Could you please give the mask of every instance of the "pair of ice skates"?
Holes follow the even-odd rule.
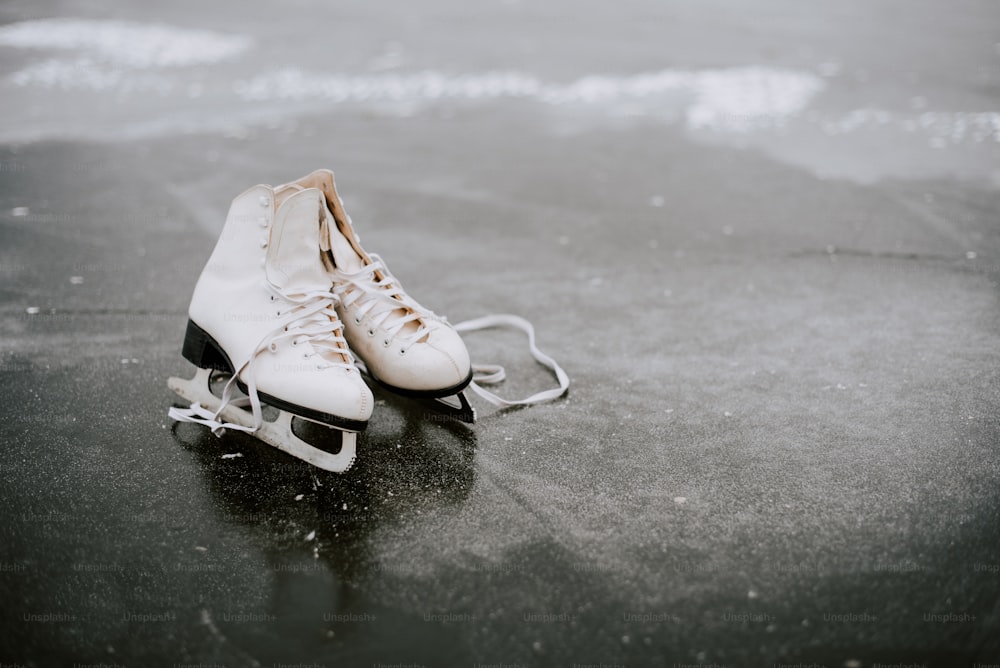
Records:
[[[362,376],[395,393],[429,401],[450,418],[472,423],[476,416],[463,391],[468,387],[500,407],[542,402],[563,395],[570,381],[559,366],[535,347],[532,326],[514,315],[491,316],[453,326],[411,298],[378,255],[365,252],[336,191],[332,172],[320,169],[297,181],[275,187],[258,184],[233,200],[220,238],[194,289],[182,354],[199,369],[191,380],[169,378],[168,387],[193,404],[187,409],[170,408],[171,419],[207,425],[217,436],[227,429],[244,431],[275,447],[323,469],[343,473],[355,462],[357,434],[365,429],[374,407],[373,395]],[[459,332],[498,326],[514,326],[526,331],[534,358],[554,372],[560,386],[520,401],[505,401],[479,385],[503,380],[503,368],[473,365]],[[293,433],[293,416],[334,428],[342,434],[338,451],[309,444]],[[219,397],[210,388],[214,371],[229,375]],[[262,403],[280,409],[276,421],[264,420]]]

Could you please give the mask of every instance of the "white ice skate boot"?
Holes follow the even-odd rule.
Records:
[[[276,188],[278,193],[315,187],[325,195],[324,220],[321,241],[333,291],[339,298],[337,310],[344,325],[345,337],[369,377],[388,390],[407,396],[438,400],[437,409],[466,422],[474,422],[474,412],[462,392],[472,379],[472,368],[466,347],[461,337],[446,320],[423,307],[407,294],[379,256],[364,252],[335,188],[333,172],[327,170],[318,170],[298,181]]]
[[[224,429],[239,429],[322,469],[343,472],[354,462],[357,432],[365,429],[373,408],[373,397],[353,361],[336,310],[338,298],[330,292],[330,279],[320,255],[320,231],[326,216],[325,197],[316,188],[279,193],[261,184],[238,196],[233,202],[219,240],[194,290],[182,355],[200,368],[193,380],[169,379],[170,388],[194,403],[190,409],[170,409],[172,419],[205,424],[218,434]],[[342,431],[341,448],[336,453],[310,445],[292,433],[292,415]],[[219,399],[209,389],[212,369],[233,374]],[[281,410],[274,423],[263,420],[261,401]],[[238,386],[247,396],[236,395]]]

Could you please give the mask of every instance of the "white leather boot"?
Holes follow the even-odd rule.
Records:
[[[275,189],[279,192],[316,188],[325,195],[324,222],[321,242],[334,292],[340,299],[337,307],[350,348],[363,364],[369,376],[382,386],[397,393],[414,397],[443,398],[454,396],[468,409],[468,404],[460,393],[472,380],[472,370],[468,352],[462,338],[446,320],[423,307],[405,292],[399,281],[391,275],[385,263],[379,256],[363,250],[349,218],[336,191],[333,172],[327,170],[318,170],[297,181]]]
[[[322,260],[320,235],[327,215],[324,193],[310,188],[276,193],[271,187],[259,184],[233,200],[222,234],[195,287],[182,354],[200,369],[191,381],[171,378],[168,385],[180,395],[194,402],[190,409],[170,409],[171,418],[208,425],[217,435],[225,429],[244,430],[284,451],[327,470],[344,471],[354,462],[356,433],[365,429],[373,408],[374,399],[354,363],[337,313],[338,297],[330,291],[330,278]],[[338,429],[344,434],[338,453],[310,445],[291,432],[292,415]],[[212,369],[233,374],[219,398],[208,389]],[[261,401],[280,409],[279,418],[273,422],[263,420]],[[237,396],[237,386],[248,396]]]

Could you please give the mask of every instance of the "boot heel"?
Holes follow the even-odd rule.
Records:
[[[218,347],[210,335],[189,319],[187,326],[182,352],[183,357],[200,368],[205,368],[231,372],[232,368],[223,352]]]

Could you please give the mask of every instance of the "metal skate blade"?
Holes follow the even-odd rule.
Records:
[[[316,447],[299,438],[293,431],[292,421],[293,415],[286,411],[280,410],[276,419],[263,421],[262,426],[250,435],[282,451],[323,470],[342,473],[350,469],[356,458],[356,432],[342,430],[326,425],[331,433],[340,433],[341,445],[339,452],[333,453]],[[218,410],[222,400],[211,392],[212,371],[208,369],[198,369],[194,377],[187,380],[175,377],[168,378],[167,384],[170,389],[183,398],[193,403],[198,403],[209,411]],[[250,428],[255,424],[252,413],[231,403],[222,412],[220,416],[224,421]]]
[[[440,411],[444,415],[468,424],[474,424],[476,420],[476,412],[467,399],[463,391],[457,394],[444,397],[440,397],[433,400],[433,407]]]

